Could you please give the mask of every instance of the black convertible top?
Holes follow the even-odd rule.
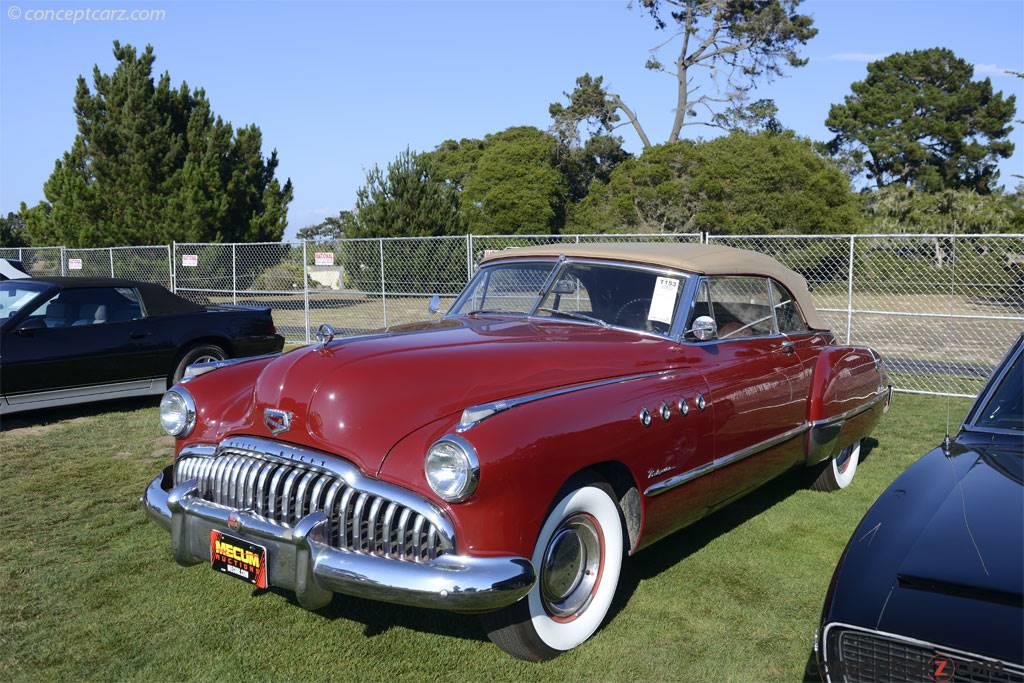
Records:
[[[205,307],[182,298],[172,293],[160,284],[117,278],[55,277],[43,277],[33,277],[31,280],[52,285],[64,289],[107,287],[135,288],[139,291],[143,300],[147,316],[160,316],[187,313],[197,313],[205,311]]]

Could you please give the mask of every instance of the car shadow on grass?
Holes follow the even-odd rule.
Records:
[[[24,429],[26,434],[37,435],[58,427],[67,422],[79,422],[98,415],[118,412],[125,413],[158,406],[161,396],[145,396],[43,409],[33,410],[0,416],[0,432],[17,432]]]
[[[618,590],[610,611],[610,618],[614,618],[628,603],[641,582],[659,575],[700,550],[713,541],[770,509],[798,491],[805,490],[813,479],[810,470],[801,468],[791,470],[694,523],[644,549],[623,563]]]
[[[383,603],[335,593],[332,602],[314,612],[320,616],[330,620],[342,619],[363,625],[363,635],[368,638],[380,635],[393,628],[402,628],[414,631],[468,640],[487,641],[487,637],[476,616]],[[268,590],[299,608],[293,592],[272,588]]]

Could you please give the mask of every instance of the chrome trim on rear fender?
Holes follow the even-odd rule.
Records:
[[[809,429],[809,425],[805,423],[794,428],[770,438],[697,467],[649,486],[644,492],[645,496],[650,497],[660,495],[688,482],[775,446],[802,434]]]

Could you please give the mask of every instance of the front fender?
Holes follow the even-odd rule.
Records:
[[[456,544],[459,553],[478,555],[515,555],[530,557],[544,519],[562,487],[578,472],[609,462],[622,463],[635,483],[646,481],[647,468],[663,455],[664,448],[642,448],[640,439],[665,439],[671,433],[658,422],[646,429],[637,417],[640,406],[658,407],[657,399],[672,396],[663,376],[657,379],[629,381],[537,400],[491,416],[459,434],[475,447],[480,463],[480,483],[474,495],[463,503],[445,504],[429,489],[423,470],[424,454],[433,442],[456,427],[457,414],[435,422],[407,435],[390,451],[378,474],[383,479],[410,488],[438,503],[448,511],[456,528]]]

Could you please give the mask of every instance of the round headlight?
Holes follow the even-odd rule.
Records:
[[[429,449],[424,462],[424,469],[427,481],[434,492],[448,502],[458,502],[464,500],[473,494],[479,481],[479,464],[475,450],[469,442],[459,436],[448,435],[435,442]]]
[[[160,424],[167,433],[178,438],[183,438],[192,432],[196,422],[196,410],[194,402],[189,392],[181,386],[175,386],[165,393],[160,404]]]

